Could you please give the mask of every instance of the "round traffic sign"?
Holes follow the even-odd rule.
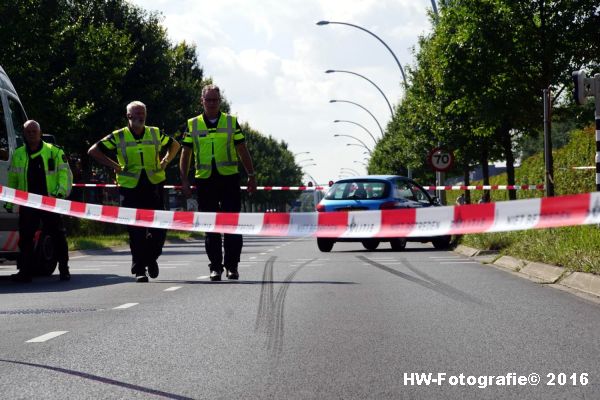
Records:
[[[454,158],[452,152],[439,147],[431,150],[428,155],[428,161],[434,170],[442,172],[448,171],[452,167],[454,162]]]

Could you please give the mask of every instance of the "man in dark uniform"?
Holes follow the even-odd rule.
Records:
[[[8,177],[8,186],[12,188],[46,196],[64,198],[70,193],[72,185],[72,177],[66,157],[62,149],[55,145],[42,141],[42,133],[39,123],[33,120],[27,120],[24,125],[23,135],[25,144],[15,150],[11,160]],[[54,249],[59,265],[59,274],[60,280],[70,280],[68,261],[68,247],[61,215],[29,207],[19,207],[19,256],[17,261],[19,272],[11,277],[16,282],[30,282],[34,273],[34,237],[42,222],[43,231],[49,234],[54,244]],[[12,204],[6,204],[7,210],[12,210]]]
[[[93,145],[87,153],[98,162],[115,170],[121,198],[121,206],[130,208],[164,210],[164,182],[166,178],[165,169],[176,155],[180,147],[178,142],[160,132],[158,128],[145,125],[146,117],[146,106],[137,100],[127,105],[128,126],[112,133]],[[158,277],[159,271],[157,260],[162,253],[167,231],[163,229],[128,226],[132,259],[132,274],[135,274],[137,282],[148,282],[148,275],[153,279]],[[115,152],[117,156],[117,162],[106,155]],[[164,147],[168,149],[164,157],[160,159],[161,151]]]
[[[198,207],[200,212],[241,212],[240,178],[238,166],[240,160],[248,176],[248,190],[251,194],[257,187],[251,158],[245,143],[245,138],[235,116],[220,112],[220,89],[215,85],[206,85],[202,91],[203,114],[188,120],[187,131],[183,141],[183,148],[180,160],[180,172],[184,197],[189,198],[191,194],[188,176],[191,157],[194,153],[195,167],[195,184],[197,188]],[[243,244],[242,236],[237,234],[224,234],[223,242],[220,233],[207,233],[205,239],[205,248],[209,259],[210,281],[220,281],[224,267],[227,271],[227,279],[239,279],[238,265]],[[223,257],[222,244],[225,250]]]

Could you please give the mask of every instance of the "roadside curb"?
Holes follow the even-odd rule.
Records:
[[[538,283],[547,284],[557,284],[574,290],[595,296],[600,297],[600,276],[591,273],[579,272],[572,272],[562,267],[520,259],[509,256],[500,256],[489,262],[486,261],[494,254],[498,257],[499,253],[487,250],[482,250],[462,245],[458,245],[453,251],[478,260],[484,263],[496,266],[511,271],[524,278],[532,280]]]

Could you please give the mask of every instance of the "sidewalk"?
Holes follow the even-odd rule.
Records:
[[[578,293],[595,296],[600,300],[600,276],[591,273],[577,272],[570,271],[562,267],[524,260],[508,256],[503,256],[494,251],[485,250],[481,250],[462,245],[458,245],[453,251],[472,258],[484,264],[488,264],[511,272],[517,275],[541,284],[548,284],[561,289],[569,289]]]

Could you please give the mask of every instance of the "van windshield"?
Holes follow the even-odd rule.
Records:
[[[27,119],[27,118],[23,109],[19,102],[14,98],[8,95],[7,99],[9,105],[10,117],[14,130],[15,136],[17,143],[17,147],[23,144],[22,131],[23,126]]]

